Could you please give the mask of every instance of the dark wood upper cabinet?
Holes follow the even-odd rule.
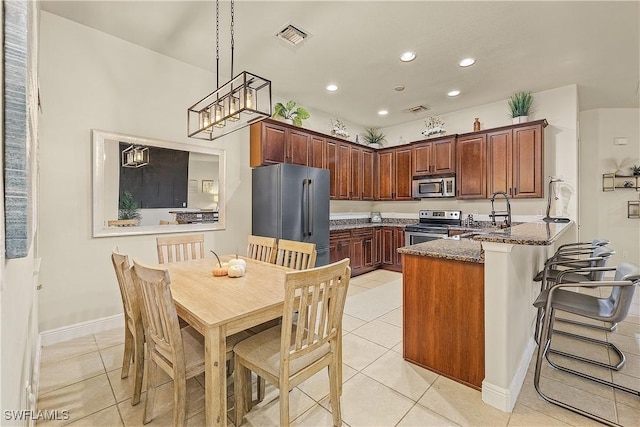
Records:
[[[342,142],[336,142],[337,150],[337,157],[338,187],[338,193],[336,198],[342,200],[346,200],[350,198],[351,179],[351,157],[350,146]]]
[[[394,162],[395,158],[393,150],[378,151],[378,182],[376,194],[376,198],[379,200],[394,200],[394,189],[395,171]]]
[[[309,162],[310,144],[311,136],[306,132],[292,129],[288,130],[289,134],[285,145],[288,159],[286,162],[301,165],[307,166]]]
[[[349,200],[362,200],[363,174],[363,153],[362,148],[354,146],[350,146],[350,166],[351,174],[350,179]]]
[[[512,181],[513,156],[512,147],[512,131],[509,129],[496,132],[487,133],[487,166],[488,188],[487,195],[491,195],[495,192],[502,191],[511,197]]]
[[[544,128],[546,121],[542,120],[528,126],[506,129],[487,133],[487,197],[498,191],[503,191],[512,198],[538,198],[543,196],[543,146]]]
[[[378,152],[378,184],[376,196],[378,200],[412,200],[412,189],[411,148],[407,146],[400,146],[402,147],[385,149]]]
[[[288,128],[276,123],[263,121],[255,124],[250,127],[250,166],[253,167],[287,162],[286,135]]]
[[[395,150],[395,200],[413,200],[412,195],[412,180],[411,157],[411,147],[403,147]]]
[[[530,198],[543,197],[543,165],[544,161],[543,152],[544,127],[546,123],[513,129],[513,186],[512,197],[517,198]]]
[[[457,170],[456,179],[457,193],[456,195],[458,199],[481,199],[487,197],[486,174],[486,134],[476,134],[468,136],[458,137],[456,150],[457,156]]]
[[[308,165],[312,167],[321,168],[327,168],[326,155],[326,145],[325,138],[320,137],[311,135],[309,158]]]
[[[457,199],[481,199],[490,197],[495,191],[503,191],[513,198],[534,198],[543,196],[543,149],[545,120],[460,135],[451,135],[419,141],[405,145],[376,150],[309,130],[296,127],[273,120],[267,119],[251,125],[250,138],[250,167],[280,163],[291,163],[329,169],[330,173],[330,199],[335,200],[412,200],[412,181],[415,177],[456,173]]]
[[[336,199],[338,196],[338,184],[339,180],[338,167],[338,141],[328,140],[326,142],[326,161],[327,169],[329,169],[330,175],[330,199]]]
[[[456,140],[456,136],[450,136],[412,144],[412,172],[413,176],[420,176],[440,174],[454,173],[456,169],[456,158],[455,154]]]
[[[375,165],[375,152],[372,150],[364,148],[362,151],[362,193],[361,200],[374,200],[375,194],[375,185],[377,181],[377,175]]]

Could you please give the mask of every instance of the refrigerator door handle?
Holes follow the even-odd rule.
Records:
[[[309,180],[305,178],[302,182],[303,186],[303,201],[302,235],[305,237],[309,235],[308,230],[309,224],[308,226],[309,208],[309,189],[308,184]]]
[[[307,202],[308,210],[308,235],[312,237],[314,230],[313,231],[314,224],[314,205],[313,186],[312,187],[313,182],[310,178],[308,181],[308,204]]]

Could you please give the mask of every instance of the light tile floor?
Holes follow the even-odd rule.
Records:
[[[541,400],[533,388],[533,360],[513,413],[505,413],[483,403],[479,392],[407,362],[402,359],[402,317],[401,274],[379,270],[355,278],[351,281],[343,322],[344,335],[343,346],[343,394],[341,399],[344,426],[430,426],[435,425],[488,426],[599,425],[593,421]],[[109,426],[141,426],[145,392],[139,405],[130,406],[132,381],[119,379],[123,347],[123,332],[119,329],[100,333],[45,347],[42,351],[38,410],[69,410],[70,420],[39,422],[38,425]],[[560,396],[579,407],[595,411],[608,419],[626,426],[640,426],[640,398],[557,371],[547,365],[544,370],[543,387],[550,394]],[[332,422],[328,397],[328,376],[323,371],[291,392],[291,419],[294,426],[329,426]],[[593,336],[609,339],[619,345],[627,355],[627,364],[620,372],[613,375],[614,380],[636,389],[640,388],[640,299],[636,298],[632,307],[632,315],[613,333],[580,330]],[[265,399],[247,414],[243,426],[278,426],[278,390],[268,384]],[[187,426],[204,426],[204,377],[188,380]],[[149,426],[170,425],[173,405],[172,384],[166,375],[157,391],[154,418]],[[609,359],[607,353],[559,339],[558,346],[569,346],[576,351]],[[600,370],[596,374],[611,378],[610,371]],[[558,327],[571,330],[577,328],[566,324]],[[230,395],[229,406],[234,403]]]

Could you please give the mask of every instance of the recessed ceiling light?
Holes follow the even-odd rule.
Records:
[[[398,85],[394,87],[394,90],[397,91],[402,91],[406,88],[405,87],[404,85]]]
[[[379,112],[378,110],[378,115],[379,115],[383,116],[388,114],[388,111],[386,110],[380,110]]]
[[[326,86],[326,90],[332,92],[336,91],[338,90],[338,86],[334,84],[330,84]]]
[[[416,57],[416,53],[414,52],[405,52],[400,55],[400,60],[403,62],[408,62],[413,61]]]
[[[464,58],[466,59],[462,59],[459,63],[459,66],[463,67],[467,67],[472,65],[477,61],[473,58]]]
[[[460,90],[453,90],[451,91],[450,91],[446,94],[450,97],[454,97],[457,96],[461,93]]]

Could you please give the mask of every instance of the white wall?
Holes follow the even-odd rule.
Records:
[[[41,24],[40,82],[43,110],[40,129],[41,196],[39,213],[40,229],[39,240],[44,288],[40,294],[40,330],[44,331],[122,313],[122,306],[110,258],[111,249],[116,246],[123,252],[147,262],[157,262],[155,235],[100,238],[91,238],[92,195],[91,190],[91,128],[178,142],[199,143],[186,138],[186,108],[201,97],[215,89],[215,75],[43,11]],[[249,149],[249,132],[246,128],[215,141],[202,143],[225,149],[227,153],[227,230],[205,232],[205,247],[229,254],[243,248],[251,228]]]
[[[610,263],[614,265],[622,261],[640,264],[640,219],[627,219],[627,200],[638,200],[639,193],[632,190],[620,189],[610,192],[602,192],[602,174],[614,172],[624,162],[622,173],[630,174],[629,167],[634,164],[640,165],[640,109],[597,109],[580,113],[580,184],[582,195],[580,202],[581,219],[580,240],[590,240],[597,237],[608,238],[611,242],[611,247],[617,251]],[[614,137],[627,137],[628,145],[614,145]],[[623,257],[626,251],[627,257]]]

